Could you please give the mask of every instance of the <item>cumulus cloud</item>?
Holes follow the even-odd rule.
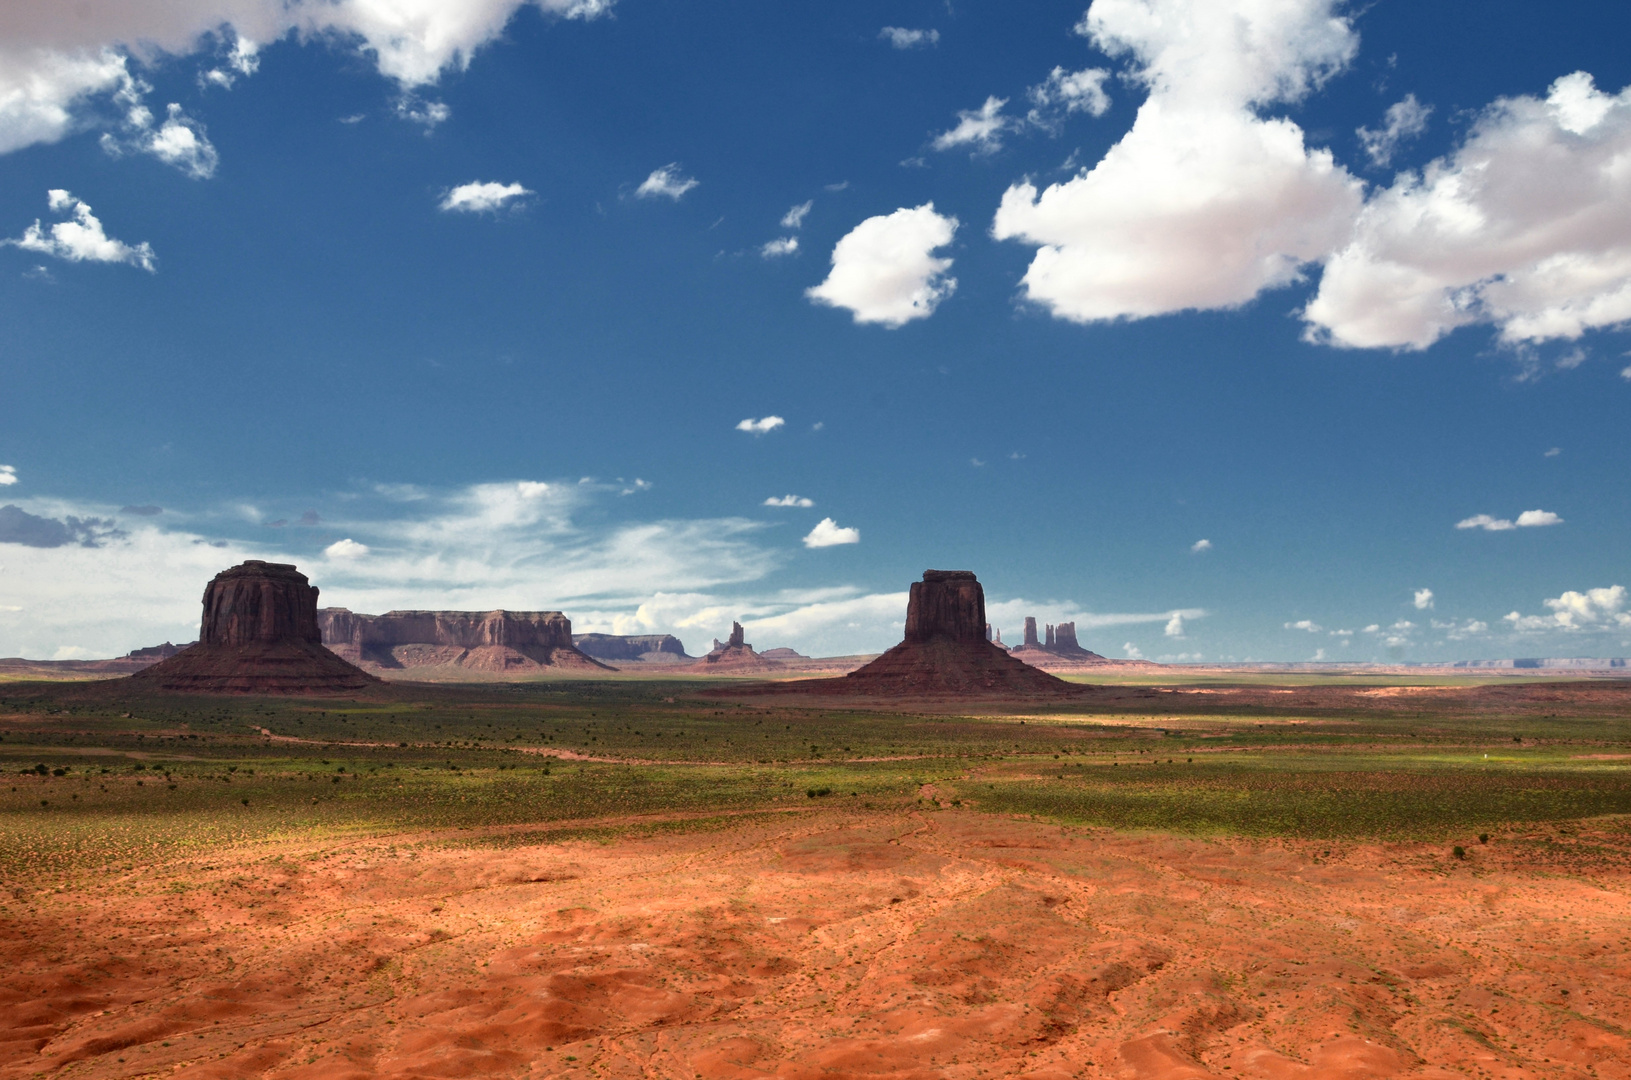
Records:
[[[1194,543],[1190,546],[1191,553],[1204,553],[1212,550],[1214,545],[1210,540],[1202,538]]]
[[[1186,629],[1183,613],[1173,613],[1164,629],[1164,635],[1169,638],[1180,639],[1184,638]]]
[[[15,467],[8,465],[0,465],[0,486],[7,486],[16,484],[18,480]]]
[[[206,179],[213,175],[218,164],[218,153],[207,137],[201,124],[186,114],[179,104],[172,103],[167,107],[165,120],[156,124],[151,109],[145,104],[144,95],[152,89],[141,79],[127,78],[113,100],[124,109],[125,118],[119,133],[107,132],[102,135],[100,142],[105,151],[116,157],[128,153],[148,154],[180,170],[195,179]]]
[[[774,415],[770,415],[759,419],[745,418],[735,426],[736,430],[756,435],[761,435],[777,429],[785,425],[784,418]]]
[[[1008,188],[993,222],[993,236],[1038,246],[1022,282],[1027,297],[1062,318],[1081,322],[1146,317],[1184,310],[1238,307],[1267,290],[1299,281],[1304,268],[1344,242],[1362,202],[1361,183],[1336,164],[1329,150],[1306,148],[1302,129],[1289,119],[1260,116],[1260,109],[1297,100],[1347,65],[1357,49],[1357,37],[1332,0],[1096,0],[1077,28],[1104,52],[1130,58],[1133,76],[1150,89],[1131,129],[1094,167],[1040,192],[1029,179]]]
[[[1425,132],[1432,107],[1421,105],[1412,93],[1388,108],[1385,115],[1385,124],[1379,131],[1360,126],[1356,131],[1362,146],[1375,165],[1386,166],[1402,143]]]
[[[958,111],[958,124],[934,138],[931,145],[936,150],[943,151],[971,145],[977,153],[992,153],[1002,146],[1002,136],[1013,124],[1012,119],[1001,114],[1008,100],[990,95],[979,109]]]
[[[324,555],[331,559],[340,559],[344,560],[360,558],[369,554],[370,548],[366,545],[348,538],[344,538],[324,548]]]
[[[1293,622],[1286,622],[1283,628],[1290,629],[1294,629],[1316,634],[1322,632],[1323,628],[1310,620],[1304,619]]]
[[[1620,371],[1621,378],[1627,381],[1631,381],[1631,366],[1628,366]]]
[[[794,206],[787,211],[780,220],[781,227],[796,231],[801,228],[804,220],[813,207],[813,199]]]
[[[797,495],[790,494],[780,497],[768,497],[763,504],[768,507],[782,507],[809,508],[814,506],[813,500]]]
[[[1127,642],[1123,644],[1122,650],[1125,656],[1130,659],[1143,659],[1144,655],[1138,647],[1133,642]]]
[[[1575,340],[1588,330],[1621,325],[1631,318],[1631,171],[1623,166],[1631,150],[1631,87],[1614,96],[1598,91],[1589,73],[1577,72],[1554,81],[1544,99],[1528,96],[1500,99],[1484,111],[1458,149],[1416,173],[1406,173],[1367,203],[1348,241],[1328,262],[1317,294],[1304,311],[1310,339],[1343,347],[1424,349],[1456,328],[1478,323],[1495,325],[1502,343],[1515,346],[1559,339]]]
[[[886,40],[894,49],[905,50],[933,46],[937,44],[940,38],[939,30],[933,29],[921,29],[886,26],[879,33],[880,40]]]
[[[1430,624],[1432,628],[1443,632],[1448,640],[1459,641],[1486,634],[1489,628],[1487,622],[1471,619],[1460,622],[1452,620],[1444,622],[1434,619]]]
[[[784,237],[771,240],[763,245],[760,250],[761,256],[768,259],[794,254],[799,248],[799,242],[797,237]]]
[[[1428,610],[1434,608],[1434,592],[1428,588],[1422,588],[1413,591],[1413,605],[1418,610]]]
[[[200,86],[214,86],[224,89],[231,89],[239,77],[254,75],[258,71],[260,60],[258,43],[239,35],[234,41],[221,66],[207,70],[199,75]]]
[[[1566,591],[1559,597],[1542,601],[1553,614],[1525,616],[1514,610],[1503,618],[1512,629],[1521,632],[1557,631],[1572,632],[1607,630],[1631,631],[1631,611],[1627,611],[1627,591],[1624,586],[1616,585],[1610,587],[1589,589],[1584,591]]]
[[[959,225],[957,218],[936,213],[933,202],[866,219],[836,243],[832,256],[832,269],[824,282],[805,291],[814,302],[850,310],[856,323],[877,323],[893,329],[931,315],[939,303],[955,291],[956,279],[945,276],[954,260],[933,255],[934,251],[950,243]]]
[[[224,64],[203,73],[207,83],[224,86],[255,70],[259,43],[274,42],[290,34],[358,52],[405,90],[434,83],[443,71],[466,69],[477,50],[500,36],[515,11],[528,2],[548,13],[568,19],[590,19],[610,11],[611,0],[368,0],[170,0],[135,3],[64,4],[51,0],[13,0],[0,6],[0,153],[66,137],[86,121],[87,107],[97,96],[118,90],[130,76],[129,60],[212,51],[229,35],[236,43]]]
[[[1455,527],[1460,530],[1473,529],[1481,529],[1485,531],[1508,531],[1523,527],[1542,527],[1561,524],[1565,521],[1554,512],[1538,509],[1521,512],[1515,521],[1508,519],[1496,518],[1488,514],[1478,514],[1458,521]]]
[[[676,201],[699,184],[696,179],[684,176],[680,171],[677,163],[671,163],[652,172],[639,186],[635,192],[636,197],[645,198],[666,197]]]
[[[1110,107],[1111,101],[1103,85],[1112,73],[1108,69],[1092,68],[1071,72],[1057,65],[1044,82],[1028,89],[1027,94],[1033,106],[1027,116],[1029,122],[1045,128],[1055,128],[1063,117],[1073,113],[1084,112],[1095,117],[1102,116]]]
[[[493,212],[535,193],[519,183],[478,182],[474,181],[451,188],[438,205],[441,210],[447,212],[468,212],[472,213]]]
[[[0,241],[5,244],[71,261],[122,263],[138,266],[150,272],[156,272],[156,257],[148,242],[133,246],[109,237],[101,221],[94,215],[90,206],[62,188],[48,191],[48,206],[54,212],[69,218],[46,227],[38,220],[26,229],[22,237]]]
[[[856,544],[860,542],[860,534],[857,528],[839,526],[831,517],[821,519],[803,539],[804,545],[809,548],[822,548],[839,545]]]

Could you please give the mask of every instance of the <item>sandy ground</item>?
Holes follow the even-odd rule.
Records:
[[[1541,857],[1553,848],[1498,839],[1457,862],[1441,847],[1213,841],[1068,829],[956,810],[867,814],[827,809],[748,818],[714,831],[542,844],[469,832],[319,843],[301,839],[196,861],[104,872],[60,891],[16,889],[0,913],[0,1076],[359,1077],[557,1076],[747,1080],[751,1078],[1207,1077],[1534,1076],[1631,1077],[1631,874],[1620,864]],[[1557,850],[1590,852],[1589,836],[1572,835]]]

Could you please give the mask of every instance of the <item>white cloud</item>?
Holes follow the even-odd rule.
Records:
[[[768,259],[784,256],[796,253],[799,247],[798,237],[784,237],[772,240],[764,244],[760,250],[761,256]]]
[[[1456,524],[1456,529],[1481,529],[1487,531],[1509,531],[1522,527],[1542,527],[1561,524],[1565,521],[1554,512],[1538,509],[1521,512],[1515,522],[1509,519],[1497,518],[1487,514],[1479,514],[1463,519]]]
[[[1525,616],[1515,611],[1503,618],[1515,630],[1521,632],[1554,631],[1572,632],[1606,630],[1631,630],[1631,611],[1627,611],[1627,591],[1624,586],[1615,585],[1607,588],[1593,588],[1582,592],[1569,590],[1557,598],[1544,600],[1544,605],[1553,611],[1549,616]]]
[[[1488,630],[1488,624],[1478,620],[1469,619],[1460,623],[1453,620],[1444,622],[1435,619],[1431,621],[1432,629],[1443,631],[1448,640],[1459,641],[1485,634]]]
[[[1362,202],[1361,185],[1323,149],[1308,150],[1301,129],[1289,119],[1261,117],[1261,107],[1296,100],[1349,63],[1358,42],[1346,20],[1333,14],[1336,0],[1096,0],[1078,28],[1107,53],[1132,57],[1134,76],[1150,90],[1130,130],[1094,168],[1039,192],[1029,179],[1008,188],[994,219],[993,236],[1038,245],[1023,282],[1027,296],[1059,317],[1081,322],[1146,317],[1189,309],[1231,308],[1246,304],[1262,291],[1299,281],[1304,266],[1323,257],[1345,240]]]
[[[1346,629],[1335,629],[1328,632],[1330,636],[1345,638],[1352,638],[1354,631]]]
[[[16,484],[18,480],[14,466],[6,465],[0,465],[0,486],[7,486]]]
[[[1312,634],[1316,634],[1322,632],[1322,627],[1310,620],[1304,619],[1293,622],[1285,622],[1284,628],[1304,631]]]
[[[941,37],[937,29],[921,29],[886,26],[879,32],[879,39],[888,41],[895,49],[905,50],[936,45]]]
[[[1370,624],[1363,628],[1361,632],[1369,634],[1375,634],[1380,632],[1380,628],[1379,624]]]
[[[1623,380],[1631,381],[1631,366],[1628,366],[1620,371],[1620,375]]]
[[[1130,659],[1144,659],[1143,654],[1139,648],[1132,642],[1127,642],[1123,644],[1122,650],[1126,657]]]
[[[800,229],[805,218],[813,207],[813,199],[791,207],[779,222],[783,228],[794,230]]]
[[[1434,592],[1428,588],[1422,588],[1414,591],[1413,596],[1413,605],[1418,610],[1428,610],[1434,608]]]
[[[69,4],[46,0],[14,0],[0,6],[0,153],[63,138],[88,120],[92,99],[120,88],[129,79],[129,58],[141,60],[214,51],[229,34],[236,42],[224,65],[203,73],[205,81],[222,86],[255,70],[259,44],[277,41],[292,33],[308,40],[321,40],[367,57],[380,73],[406,90],[434,83],[445,69],[466,69],[477,50],[500,36],[513,15],[527,0],[175,0],[117,3]],[[612,0],[530,0],[537,8],[563,18],[592,18],[610,11]]]
[[[522,198],[536,194],[519,183],[478,182],[474,181],[454,187],[448,191],[439,205],[440,210],[451,212],[469,212],[478,213],[496,211]]]
[[[371,548],[349,538],[345,538],[335,542],[324,549],[324,555],[331,559],[352,559],[364,557],[369,554]]]
[[[1180,639],[1185,638],[1185,621],[1182,613],[1173,613],[1164,629],[1164,635],[1169,638]]]
[[[1544,452],[1543,457],[1550,458],[1559,456],[1563,453],[1560,447],[1552,447]]]
[[[71,261],[122,263],[138,266],[150,272],[156,272],[156,256],[147,242],[132,246],[107,236],[101,221],[95,217],[90,206],[61,188],[48,191],[48,206],[54,213],[71,215],[69,220],[56,222],[47,229],[38,220],[26,229],[22,237],[0,241],[5,244]]]
[[[231,89],[239,77],[246,77],[255,74],[259,67],[260,60],[258,43],[238,35],[226,57],[223,66],[207,70],[200,75],[200,86],[212,85],[225,89]]]
[[[1431,106],[1422,106],[1412,94],[1407,94],[1405,98],[1389,107],[1385,115],[1385,126],[1379,131],[1360,126],[1356,131],[1367,154],[1376,166],[1386,166],[1402,143],[1423,133],[1426,129],[1428,119],[1433,110]]]
[[[1510,519],[1499,519],[1487,514],[1478,514],[1458,521],[1455,527],[1461,530],[1478,528],[1487,531],[1505,531],[1515,529],[1515,525]]]
[[[1002,134],[1012,126],[1013,120],[1000,114],[1008,99],[990,96],[979,109],[958,111],[958,124],[934,138],[931,146],[936,150],[943,151],[965,146],[973,146],[976,153],[990,153],[1000,148]]]
[[[137,145],[146,152],[179,169],[195,179],[204,179],[213,175],[218,163],[218,153],[205,135],[202,125],[186,115],[178,104],[173,103],[168,106],[166,119],[156,130],[142,133]]]
[[[1190,547],[1191,553],[1204,553],[1212,550],[1214,546],[1212,542],[1208,539],[1203,538],[1193,543]]]
[[[831,517],[821,519],[803,539],[804,545],[809,548],[823,548],[833,546],[860,543],[860,534],[857,528],[839,526]]]
[[[777,429],[785,425],[784,418],[774,415],[770,415],[756,420],[751,418],[744,419],[735,426],[736,430],[756,435],[761,435]]]
[[[422,125],[426,130],[427,137],[438,126],[451,118],[451,109],[442,101],[423,101],[416,94],[406,93],[397,101],[396,110],[398,117],[404,120]]]
[[[1027,95],[1033,104],[1027,118],[1033,123],[1043,127],[1055,127],[1060,117],[1078,112],[1085,112],[1094,117],[1102,116],[1110,107],[1111,101],[1103,86],[1111,74],[1108,69],[1091,68],[1069,73],[1065,68],[1056,66],[1044,82],[1028,89]]]
[[[766,499],[763,504],[768,507],[782,507],[809,508],[814,506],[813,500],[797,495],[790,494],[780,497],[771,497]]]
[[[671,163],[652,172],[639,186],[635,192],[637,197],[643,198],[666,197],[676,201],[699,184],[696,179],[684,176],[680,171],[677,163]]]
[[[950,243],[959,225],[956,218],[935,213],[933,202],[866,219],[837,242],[832,254],[832,269],[824,282],[805,291],[811,300],[851,311],[856,323],[877,323],[895,329],[912,320],[928,317],[955,289],[956,279],[944,276],[954,260],[934,256],[933,251]]]
[[[1367,204],[1347,245],[1328,262],[1318,293],[1305,310],[1310,339],[1345,347],[1423,349],[1459,326],[1492,323],[1508,346],[1579,337],[1589,329],[1617,326],[1631,319],[1631,171],[1623,167],[1631,148],[1631,87],[1614,97],[1597,91],[1589,74],[1577,72],[1554,81],[1545,100],[1526,95],[1498,100],[1483,113],[1457,151],[1428,165],[1421,174],[1405,173]]]

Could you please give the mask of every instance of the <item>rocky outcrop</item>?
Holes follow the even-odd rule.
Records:
[[[733,622],[731,634],[726,642],[714,641],[714,649],[701,659],[701,664],[710,672],[729,672],[733,673],[766,672],[780,670],[781,665],[776,661],[766,659],[755,652],[751,644],[745,643],[745,631],[739,622]]]
[[[1110,659],[1081,647],[1078,641],[1074,622],[1045,625],[1042,640],[1038,640],[1036,618],[1027,616],[1026,621],[1026,640],[1024,645],[1011,651],[1010,655],[1026,663],[1046,670],[1067,671],[1088,667],[1107,665],[1130,666],[1156,666],[1147,661]]]
[[[293,565],[251,560],[218,574],[205,589],[199,642],[131,676],[140,686],[170,691],[268,693],[339,693],[363,689],[378,681],[323,647],[318,626],[316,605],[319,590]]]
[[[615,664],[678,664],[691,663],[696,659],[686,653],[683,643],[673,635],[615,635],[591,633],[573,635],[572,642],[580,651],[593,658]]]
[[[375,616],[332,607],[316,614],[322,641],[335,653],[368,670],[386,672],[444,668],[443,674],[516,675],[553,668],[606,669],[603,665],[581,652],[574,644],[570,620],[559,611],[394,611]]]
[[[1017,660],[987,639],[983,590],[972,571],[928,571],[910,589],[905,640],[870,663],[841,678],[778,683],[754,688],[756,692],[821,696],[863,696],[885,699],[997,698],[1006,700],[1063,698],[1081,694],[1085,690]]]

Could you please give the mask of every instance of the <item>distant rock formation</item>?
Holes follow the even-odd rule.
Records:
[[[1045,625],[1043,641],[1037,641],[1035,617],[1026,616],[1026,642],[1021,647],[1011,650],[1010,655],[1034,666],[1050,670],[1071,670],[1078,667],[1110,664],[1121,665],[1154,666],[1147,661],[1113,660],[1082,648],[1077,640],[1075,622],[1066,622],[1056,625]]]
[[[812,658],[802,654],[791,648],[779,647],[766,650],[759,654],[763,658],[771,660],[784,661],[808,660]]]
[[[134,649],[121,659],[137,662],[155,663],[167,659],[178,654],[197,642],[188,645],[178,646],[167,641],[163,645]]]
[[[740,622],[733,622],[729,640],[723,643],[715,639],[713,650],[701,659],[701,665],[707,665],[708,670],[737,672],[768,671],[779,670],[781,665],[776,661],[764,658],[754,651],[752,645],[745,642],[745,634]]]
[[[317,621],[318,591],[294,565],[251,560],[218,574],[205,589],[199,642],[129,677],[142,686],[169,691],[267,693],[335,693],[361,690],[378,681],[323,647]]]
[[[986,637],[987,641],[1006,652],[1010,651],[1008,646],[1003,643],[1001,637],[1000,629],[993,627],[988,622],[986,630]]]
[[[573,644],[583,653],[598,660],[616,663],[670,664],[692,663],[696,658],[686,653],[683,643],[673,635],[615,635],[591,633],[572,635]]]
[[[575,647],[569,619],[557,611],[392,611],[380,616],[357,613],[342,608],[328,608],[316,613],[322,640],[335,653],[367,670],[443,669],[446,674],[505,675],[527,674],[553,668],[600,670],[607,668]]]
[[[1059,698],[1082,694],[1085,688],[1066,682],[1011,657],[987,639],[983,589],[972,572],[926,570],[921,581],[911,585],[904,641],[863,667],[840,678],[778,683],[754,688],[754,692],[845,696],[862,695],[886,699],[979,697],[1009,699]]]

